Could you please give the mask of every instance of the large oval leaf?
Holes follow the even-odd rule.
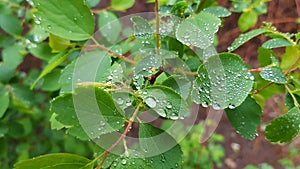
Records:
[[[72,40],[85,40],[92,36],[94,31],[94,19],[90,10],[86,4],[83,0],[55,0],[47,1],[33,0],[35,6],[38,10],[35,14],[35,22],[53,34],[62,38]]]
[[[251,139],[251,140],[255,138],[257,134],[257,126],[259,126],[260,125],[262,112],[261,108],[251,96],[248,96],[244,102],[239,106],[235,108],[234,107],[230,107],[226,109],[225,108],[226,114],[231,124],[237,132],[245,138],[247,139]]]
[[[204,65],[199,68],[198,72],[198,76],[194,83],[194,88],[192,93],[193,101],[206,107],[209,105],[212,105],[214,109],[223,109],[229,107],[237,107],[245,100],[252,88],[254,78],[251,73],[248,72],[248,67],[239,56],[234,54],[228,53],[224,53],[210,57]]]
[[[59,153],[55,154],[50,154],[41,156],[31,159],[19,162],[20,163],[15,164],[14,169],[72,169],[91,169],[93,168],[93,164],[88,164],[92,161],[91,160],[81,156],[73,154],[62,153]]]

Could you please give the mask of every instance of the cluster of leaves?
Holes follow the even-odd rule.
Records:
[[[36,0],[5,0],[0,2],[0,26],[6,34],[1,36],[2,60],[0,67],[0,143],[9,148],[8,141],[27,142],[17,146],[18,161],[40,154],[68,150],[66,147],[74,142],[61,146],[59,142],[65,132],[74,137],[90,144],[90,139],[100,144],[102,140],[113,138],[108,146],[109,151],[100,150],[94,146],[89,147],[99,152],[93,161],[79,155],[67,154],[51,154],[20,162],[15,165],[15,169],[30,168],[92,168],[96,165],[100,168],[129,168],[133,166],[142,168],[180,168],[182,164],[182,151],[180,146],[167,130],[143,121],[141,116],[147,113],[163,121],[179,121],[191,115],[189,108],[194,103],[217,110],[224,109],[229,120],[235,130],[246,139],[254,139],[257,134],[257,128],[261,122],[262,109],[266,100],[277,92],[286,94],[287,113],[273,120],[267,126],[265,132],[266,138],[272,142],[287,143],[299,134],[300,126],[300,111],[299,107],[300,89],[299,72],[300,62],[299,55],[300,51],[298,43],[300,34],[281,33],[269,24],[241,35],[232,43],[227,52],[219,54],[213,49],[217,42],[216,34],[225,18],[232,14],[229,10],[220,6],[213,0],[201,1],[197,0],[183,1],[161,0],[159,12],[155,14],[157,19],[148,19],[138,16],[131,17],[132,27],[126,27],[112,11],[123,11],[133,6],[135,0],[112,0],[110,7],[98,11],[94,7],[101,1],[97,0],[54,0],[50,1]],[[233,12],[243,12],[239,20],[240,31],[246,31],[256,23],[257,16],[266,12],[265,0],[247,1],[233,1]],[[238,54],[231,53],[251,39],[260,35],[268,36],[270,40],[266,41],[258,51],[259,68],[251,70]],[[43,61],[43,69],[41,73],[36,69],[26,73],[17,68],[24,61],[25,57],[33,56]],[[124,137],[132,128],[134,123],[138,123],[139,145],[127,145]],[[39,140],[52,141],[44,144],[42,150],[37,152],[28,150],[34,149],[36,135],[40,136]],[[69,151],[87,156],[88,150],[73,152],[83,142],[79,142]],[[276,56],[272,49],[285,47],[285,53],[281,56]],[[49,135],[48,119],[51,123],[51,129],[60,131],[59,136]],[[147,158],[148,153],[159,152],[173,143],[171,148],[160,154]],[[144,140],[162,134],[167,141],[162,142],[156,139]],[[137,146],[144,151],[138,154],[129,150],[129,148]],[[121,155],[110,154],[116,148]],[[7,148],[1,154],[2,158],[7,156]],[[212,156],[216,163],[221,156]],[[122,136],[114,138],[121,131]],[[51,104],[46,104],[53,97]],[[97,19],[97,25],[95,30],[95,19]],[[47,110],[50,106],[51,115]],[[124,141],[123,145],[118,143]]]

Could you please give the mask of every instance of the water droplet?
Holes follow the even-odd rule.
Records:
[[[219,104],[217,103],[213,103],[212,106],[212,108],[216,110],[220,110],[221,108]]]
[[[122,98],[118,98],[117,101],[118,104],[121,105],[125,102],[124,101]]]
[[[172,108],[172,105],[170,104],[166,106],[169,110],[170,109]]]
[[[163,164],[166,160],[165,156],[164,155],[163,153],[161,156],[161,162],[163,162]]]
[[[235,106],[233,104],[229,104],[228,108],[231,109],[235,109]]]
[[[156,112],[162,117],[166,117],[166,112],[162,109],[157,109]]]
[[[120,162],[124,165],[127,163],[126,159],[124,159]]]
[[[205,108],[208,107],[208,103],[207,102],[204,102],[201,104],[203,108],[204,106]]]
[[[152,108],[155,108],[157,104],[154,98],[150,97],[145,100],[145,101],[148,106]]]
[[[77,17],[74,17],[73,20],[76,21],[78,20]]]
[[[51,25],[47,25],[47,28],[50,29],[53,27]]]

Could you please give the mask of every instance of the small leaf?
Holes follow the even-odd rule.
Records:
[[[92,36],[94,31],[94,18],[90,10],[83,0],[79,0],[75,1],[71,0],[57,0],[45,1],[33,0],[35,6],[38,10],[34,15],[36,24],[40,24],[44,29],[55,35],[66,39],[78,41],[82,40],[86,40]]]
[[[288,41],[284,39],[280,38],[277,38],[269,40],[262,45],[263,48],[268,49],[279,48],[281,47],[292,46],[291,42]]]
[[[54,35],[52,34],[50,34],[49,39],[49,45],[52,49],[52,52],[55,53],[63,52],[65,50],[69,47],[71,43],[70,44],[70,40],[65,39]]]
[[[248,41],[253,38],[259,35],[263,34],[270,31],[266,30],[268,29],[262,28],[258,28],[260,29],[256,29],[246,33],[242,34],[237,38],[234,41],[228,49],[228,51],[233,51],[235,50]]]
[[[272,64],[273,65],[279,66],[279,61],[272,50],[271,49],[267,49],[260,47],[258,50],[258,58],[260,65],[259,63],[259,67],[264,67],[268,66]]]
[[[29,49],[30,53],[34,56],[45,61],[49,61],[54,55],[55,57],[55,54],[51,53],[51,49],[48,43],[41,43],[37,44],[37,46]]]
[[[268,81],[269,81],[280,84],[286,84],[287,82],[287,81],[285,76],[279,68],[267,68],[263,69],[260,73],[260,76],[264,79]]]
[[[17,84],[11,84],[11,100],[14,107],[16,109],[20,112],[28,113],[32,113],[32,106],[37,103],[36,102],[35,97],[35,93],[28,88],[28,86],[21,85]]]
[[[296,106],[292,97],[288,92],[286,95],[285,102],[285,104],[288,110],[289,110],[295,107]],[[294,95],[294,96],[296,99],[299,104],[300,102],[300,96],[299,96],[295,94]]]
[[[180,95],[170,88],[164,86],[160,86],[157,85],[153,86],[147,87],[142,90],[141,96],[147,105],[155,111],[159,116],[176,120],[180,118],[183,118],[189,114],[189,109],[186,102],[185,101]]]
[[[274,142],[285,143],[293,140],[293,138],[297,136],[300,130],[300,110],[298,107],[294,107],[285,114],[275,119],[274,119],[267,125],[265,134],[266,138],[272,142]]]
[[[135,73],[135,75],[142,75],[146,77],[152,76],[151,75],[156,73],[157,71],[161,66],[162,65],[162,61],[156,54],[152,54],[150,50],[150,52],[146,54],[145,53],[143,57],[138,63],[135,67],[134,71]]]
[[[213,43],[214,39],[214,35],[218,30],[219,26],[221,25],[221,21],[219,18],[212,14],[204,12],[201,12],[193,17],[185,20],[180,24],[176,31],[176,38],[182,43],[188,46],[192,45],[198,47],[202,49],[204,49],[208,47]]]
[[[100,0],[86,0],[86,4],[87,3],[89,7],[93,7],[100,3]]]
[[[120,10],[125,10],[132,7],[134,5],[135,1],[136,0],[112,0],[111,2],[111,6],[113,9]]]
[[[141,147],[144,151],[146,156],[152,155],[153,154],[154,156],[146,158],[154,168],[179,168],[182,162],[182,152],[180,147],[173,137],[171,136],[166,132],[149,124],[143,123],[142,124],[141,122],[139,131],[140,143]]]
[[[257,133],[257,129],[256,128],[260,125],[262,112],[261,108],[251,96],[248,96],[244,102],[239,106],[235,108],[236,107],[230,107],[226,109],[225,110],[228,118],[231,124],[239,134],[241,134],[244,138],[252,140],[256,137]]]
[[[248,72],[249,67],[238,55],[229,53],[224,53],[210,57],[204,65],[200,66],[198,72],[198,76],[194,83],[194,87],[192,93],[192,97],[194,102],[200,104],[205,107],[212,105],[214,109],[223,109],[232,106],[236,107],[243,103],[249,93],[252,89],[254,77],[251,73]]]
[[[16,35],[21,35],[22,31],[22,28],[20,20],[14,15],[10,15],[12,14],[8,15],[0,15],[0,27],[6,32],[13,36]]]
[[[283,70],[287,70],[291,69],[290,71],[294,70],[298,68],[300,68],[300,60],[299,62],[300,50],[297,46],[293,46],[289,47],[286,47],[286,49],[285,53],[282,57],[281,65],[280,66]]]
[[[10,46],[3,49],[2,54],[3,62],[11,67],[11,68],[15,69],[19,66],[18,65],[22,63],[24,58],[21,54],[24,50],[25,50],[23,46],[19,45],[13,45],[15,46]]]
[[[47,91],[56,91],[60,89],[61,85],[58,83],[57,83],[60,77],[61,73],[61,69],[54,69],[51,73],[47,74],[43,79],[43,83],[41,87],[42,90]]]
[[[82,156],[81,156],[73,154],[61,153],[58,153],[54,154],[49,154],[41,156],[36,157],[32,159],[26,160],[19,162],[14,165],[14,169],[40,169],[44,168],[51,169],[84,169],[92,169],[94,164],[88,164],[92,161]]]
[[[122,26],[116,15],[113,13],[108,11],[104,11],[104,12],[99,13],[98,23],[99,27],[99,29],[102,34],[109,42],[113,44],[117,42],[119,40],[120,34],[122,30]]]
[[[253,10],[249,10],[251,11],[243,12],[238,21],[238,24],[241,31],[244,32],[251,28],[252,27],[257,23],[258,17],[255,11]]]
[[[154,32],[147,21],[143,18],[139,16],[133,16],[131,19],[132,23],[133,21],[134,31],[134,36],[141,39],[149,39],[152,35],[153,37]]]
[[[6,88],[0,83],[0,117],[1,119],[4,115],[9,105],[9,100],[10,102],[9,95],[9,94]]]
[[[223,7],[219,6],[214,6],[216,7],[210,7],[203,9],[203,13],[204,12],[210,13],[218,17],[227,17],[231,15],[231,12],[227,9]]]

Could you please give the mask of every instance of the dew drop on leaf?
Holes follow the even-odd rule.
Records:
[[[155,108],[157,104],[154,98],[150,97],[145,100],[145,101],[148,106],[152,108]]]

